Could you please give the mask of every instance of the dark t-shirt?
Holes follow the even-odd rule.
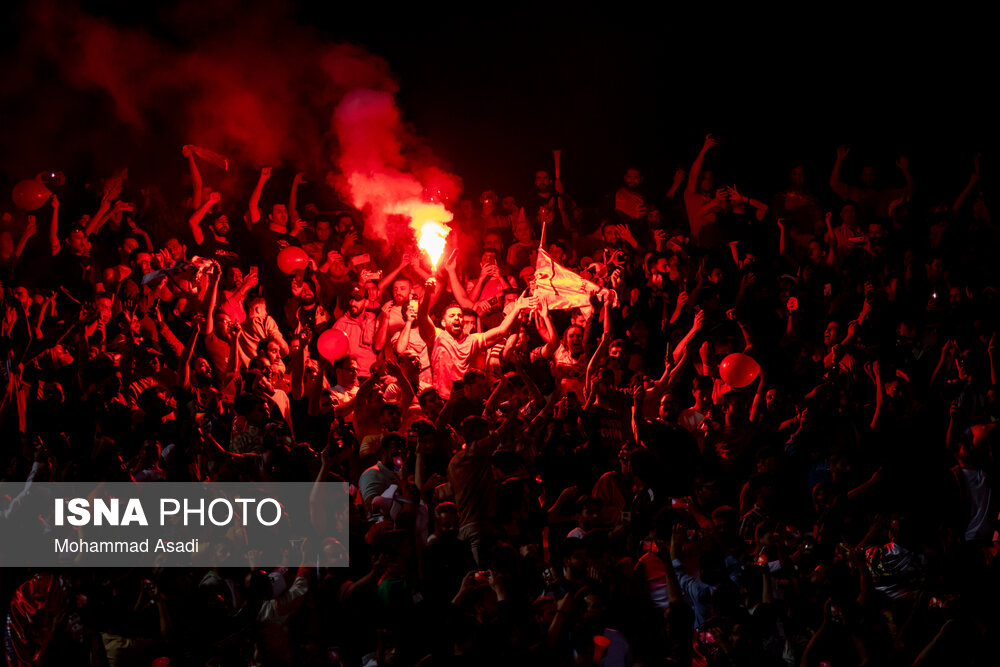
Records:
[[[215,239],[211,232],[205,233],[204,242],[195,248],[195,254],[201,257],[210,258],[216,260],[224,271],[229,268],[234,267],[244,268],[240,255],[234,246],[232,242],[222,242]]]

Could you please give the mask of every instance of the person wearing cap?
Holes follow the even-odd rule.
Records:
[[[357,359],[359,380],[363,382],[371,375],[371,368],[377,359],[373,346],[376,330],[377,316],[366,309],[367,295],[363,287],[355,284],[350,293],[348,299],[348,311],[333,324],[333,329],[341,331],[346,335],[349,341],[349,353]]]

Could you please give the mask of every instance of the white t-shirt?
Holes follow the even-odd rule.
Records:
[[[485,337],[482,333],[472,333],[459,343],[451,334],[441,329],[436,329],[436,336],[431,355],[431,365],[434,385],[443,399],[448,400],[453,382],[461,380],[466,372],[474,367],[476,358],[484,349]]]

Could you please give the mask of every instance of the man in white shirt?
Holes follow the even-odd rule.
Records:
[[[430,306],[438,294],[437,283],[433,278],[427,282],[424,298],[421,302],[417,320],[421,338],[431,350],[430,357],[434,385],[443,399],[447,400],[454,382],[462,379],[465,373],[474,366],[474,361],[481,353],[507,335],[522,309],[529,307],[527,298],[519,297],[515,305],[498,326],[484,333],[466,333],[463,326],[463,309],[454,301],[445,309],[440,328],[435,326],[429,315]]]

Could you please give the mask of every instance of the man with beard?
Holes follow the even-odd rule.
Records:
[[[549,225],[548,232],[555,236],[561,236],[575,227],[573,216],[576,206],[575,202],[565,193],[560,178],[553,181],[548,171],[539,169],[535,174],[534,181],[535,191],[526,198],[519,217],[528,221],[537,229],[541,229],[543,221]]]
[[[230,227],[228,218],[225,214],[219,213],[207,223],[208,235],[202,227],[202,222],[206,216],[221,200],[219,192],[212,192],[205,203],[196,211],[192,215],[189,220],[189,226],[196,248],[196,255],[214,259],[225,269],[239,265],[240,257],[229,241]]]
[[[430,278],[426,284],[424,298],[421,302],[417,320],[421,339],[431,348],[431,365],[434,385],[441,397],[446,400],[450,396],[453,384],[461,379],[472,366],[474,359],[507,334],[523,309],[529,307],[527,298],[519,297],[500,325],[484,333],[466,333],[463,324],[463,308],[453,301],[445,310],[440,323],[442,328],[436,327],[430,317],[430,306],[438,295],[437,282]]]
[[[636,222],[646,215],[647,207],[644,195],[641,190],[642,178],[641,170],[636,167],[629,167],[624,174],[624,184],[614,193],[613,204],[615,213],[626,223]]]
[[[377,359],[373,346],[376,329],[376,315],[366,310],[366,292],[361,286],[355,285],[349,296],[348,305],[348,311],[334,323],[333,329],[342,331],[347,337],[349,341],[349,353],[357,359],[359,370],[359,380],[363,382],[371,375],[371,368]]]

